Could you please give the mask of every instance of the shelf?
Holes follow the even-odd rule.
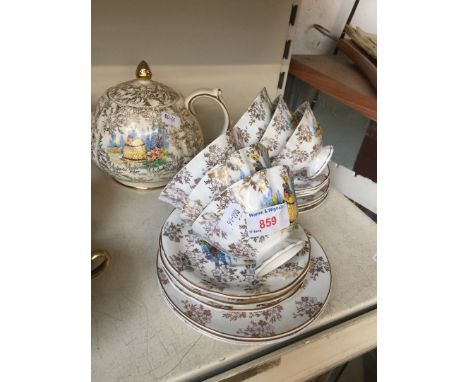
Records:
[[[246,362],[293,343],[305,345],[303,357],[323,354],[319,364],[327,369],[375,346],[375,322],[358,326],[356,321],[343,333],[341,323],[362,315],[376,306],[377,265],[373,257],[376,252],[376,224],[335,188],[333,182],[326,201],[312,213],[300,214],[298,222],[319,241],[330,261],[333,283],[328,303],[320,316],[298,335],[280,344],[247,344],[242,346],[216,341],[195,331],[178,319],[164,301],[157,284],[155,272],[156,255],[158,251],[158,235],[173,207],[158,200],[159,190],[139,191],[120,185],[93,165],[91,182],[92,202],[91,217],[92,221],[91,248],[106,248],[112,257],[109,267],[100,275],[92,280],[91,338],[92,356],[92,379],[101,382],[113,382],[122,378],[141,382],[167,380],[205,380]],[[317,368],[317,363],[311,362],[302,369]],[[333,352],[333,359],[327,357],[326,348]],[[332,165],[331,174],[338,173],[336,167]],[[357,178],[352,177],[355,191]],[[342,177],[332,175],[335,180]],[[325,335],[319,334],[329,329]]]
[[[348,63],[338,56],[332,55],[293,55],[291,60],[289,73],[307,83],[316,89],[336,99],[356,111],[376,122],[377,120],[377,97],[376,92],[372,86],[355,65]]]

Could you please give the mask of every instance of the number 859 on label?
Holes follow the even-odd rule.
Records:
[[[274,215],[273,217],[264,219],[260,219],[259,222],[259,228],[262,229],[266,227],[268,227],[276,225],[277,221],[276,217]]]
[[[287,204],[285,203],[264,208],[261,210],[246,213],[247,230],[250,237],[262,236],[272,234],[289,226],[290,223],[289,218]]]

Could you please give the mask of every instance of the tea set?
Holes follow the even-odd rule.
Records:
[[[151,70],[143,61],[137,68],[137,79],[113,87],[102,96],[93,117],[93,158],[100,168],[125,185],[138,188],[151,188],[165,185],[158,198],[175,208],[161,228],[157,258],[157,275],[163,298],[178,317],[201,333],[223,341],[238,343],[258,343],[284,340],[302,330],[320,314],[327,300],[331,284],[330,264],[324,251],[315,238],[306,232],[298,222],[298,215],[317,207],[327,198],[329,185],[329,161],[333,153],[333,146],[323,146],[322,129],[307,101],[291,112],[281,95],[272,102],[265,88],[260,91],[247,110],[233,127],[229,127],[229,117],[219,89],[198,91],[184,102],[183,97],[167,86],[151,80]],[[203,136],[192,110],[193,100],[203,96],[211,97],[224,108],[226,117],[222,133],[203,149]]]

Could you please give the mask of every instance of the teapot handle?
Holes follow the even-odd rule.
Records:
[[[224,115],[224,123],[223,128],[221,134],[226,132],[229,126],[230,122],[229,114],[228,113],[227,108],[222,97],[222,93],[221,89],[216,88],[214,89],[200,89],[196,90],[188,96],[186,97],[185,102],[185,107],[195,116],[195,112],[193,108],[193,103],[197,98],[202,97],[206,97],[212,99],[218,103],[221,107],[223,111]]]

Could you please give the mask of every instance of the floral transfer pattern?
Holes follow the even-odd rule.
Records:
[[[313,280],[317,280],[319,274],[327,273],[330,272],[330,266],[328,260],[325,259],[321,256],[317,257],[312,258],[312,264],[309,269],[309,271],[310,275]]]
[[[323,302],[317,300],[317,298],[308,296],[303,296],[299,301],[295,301],[296,305],[296,312],[293,313],[293,318],[304,316],[308,316],[310,318],[314,317],[321,309],[323,305]]]
[[[249,117],[249,124],[251,125],[255,123],[257,121],[265,120],[267,114],[264,107],[262,107],[262,105],[266,100],[268,96],[263,90],[260,94],[260,101],[262,102],[255,102],[248,108],[247,113]]]
[[[319,256],[315,256],[311,259],[311,263],[308,271],[309,275],[304,282],[305,287],[310,281],[317,281],[318,279],[321,275],[330,273],[330,265],[328,259],[325,258],[327,257]]]
[[[216,165],[225,160],[226,156],[230,155],[234,150],[233,139],[230,133],[222,134],[200,152],[176,174],[163,190],[159,196],[159,200],[169,203],[176,208],[181,209],[187,201],[188,196],[204,175],[208,171]]]
[[[250,296],[265,293],[272,293],[293,283],[298,276],[304,273],[309,261],[309,246],[307,245],[293,258],[271,273],[259,278],[255,274],[255,263],[243,260],[239,258],[230,256],[218,250],[195,235],[189,225],[181,222],[180,213],[176,210],[168,218],[162,230],[161,247],[164,257],[174,271],[183,276],[195,289],[210,290],[227,293],[229,295]]]
[[[175,127],[167,124],[162,117],[162,111],[155,106],[148,105],[140,107],[150,102],[151,91],[131,82],[120,85],[133,89],[128,95],[119,86],[112,88],[99,99],[92,120],[92,142],[91,149],[92,157],[100,169],[121,181],[130,182],[149,183],[166,181],[176,174],[180,167],[203,148],[203,135],[196,119],[184,107],[182,101],[177,94],[166,96],[173,99],[172,105],[163,109],[167,113],[177,116],[180,120],[180,127]],[[134,102],[136,107],[125,104],[127,102]]]
[[[318,259],[315,263],[315,271],[307,273],[307,279],[297,291],[291,296],[273,306],[261,310],[243,311],[219,308],[213,308],[198,302],[192,297],[184,296],[169,284],[161,285],[170,302],[176,307],[176,312],[182,312],[185,318],[198,325],[199,330],[203,333],[207,332],[211,335],[222,339],[239,340],[255,339],[261,341],[265,341],[288,337],[307,326],[321,312],[328,297],[331,283],[331,276],[327,259],[321,247],[315,239],[311,238],[312,252],[316,254]]]
[[[306,175],[294,175],[294,183],[296,194],[305,193],[314,190],[318,190],[322,187],[329,177],[329,171],[327,168],[324,172],[313,178],[311,178]]]
[[[111,88],[107,92],[108,97],[113,101],[117,103],[125,106],[127,105],[135,107],[158,107],[170,105],[178,100],[179,95],[170,88],[160,83],[153,81],[143,84],[138,81],[132,80]]]
[[[216,166],[207,172],[194,188],[188,197],[186,202],[182,209],[182,218],[193,221],[198,217],[209,202],[226,190],[231,185],[240,180],[252,175],[257,171],[264,169],[270,166],[270,162],[266,148],[260,144],[256,144],[236,151],[231,154],[224,163]]]
[[[167,285],[169,282],[167,274],[164,272],[162,268],[158,266],[158,268],[157,269],[160,276],[160,281],[163,285]]]
[[[246,111],[235,125],[234,128],[238,143],[241,148],[258,143],[263,135],[271,119],[273,110],[272,109],[272,103],[265,88],[263,88]]]
[[[254,176],[248,177],[229,188],[222,194],[211,202],[193,224],[194,231],[213,246],[234,256],[241,258],[255,260],[261,255],[265,259],[275,254],[268,255],[271,246],[274,242],[278,251],[281,239],[287,237],[296,239],[295,224],[297,217],[297,204],[288,168],[284,165],[255,172]],[[253,212],[271,206],[285,204],[288,211],[290,226],[270,234],[252,238],[248,233],[245,212],[240,214],[239,219],[233,223],[233,229],[230,233],[225,230],[222,220],[226,210],[230,205],[240,205],[243,210]],[[249,206],[245,202],[249,200]]]
[[[228,312],[223,314],[222,316],[232,322],[241,319],[249,319],[250,321],[247,327],[238,329],[236,333],[249,337],[256,338],[261,337],[272,336],[276,334],[274,326],[272,324],[281,320],[282,318],[282,312],[284,308],[280,305],[276,305],[276,306],[262,311],[246,312]]]
[[[184,314],[189,318],[199,324],[205,325],[211,321],[212,316],[210,310],[205,308],[202,304],[192,304],[187,300],[182,300]]]
[[[270,158],[275,157],[281,150],[295,129],[297,124],[295,116],[290,113],[289,109],[283,99],[284,98],[279,98],[278,104],[271,120],[265,132],[260,141],[268,150]]]
[[[295,130],[281,151],[272,160],[272,165],[288,165],[292,171],[296,172],[307,166],[318,154],[323,143],[321,129],[312,111],[307,104],[302,118]]]
[[[302,118],[304,114],[307,109],[310,109],[310,105],[309,101],[306,101],[299,105],[294,112],[294,116],[296,120],[296,121],[300,121]]]
[[[183,252],[178,252],[170,256],[170,262],[173,268],[179,273],[184,271],[187,272],[193,272],[194,270],[194,266],[197,266],[196,262],[192,262],[192,260],[186,256],[187,255]]]
[[[164,284],[170,282],[183,293],[195,297],[198,301],[211,307],[228,311],[237,311],[238,308],[243,311],[254,310],[260,310],[268,308],[280,302],[289,297],[296,292],[297,287],[295,286],[283,294],[277,297],[271,298],[264,302],[258,299],[249,303],[244,300],[236,301],[227,301],[223,299],[215,298],[203,293],[200,293],[175,275],[162,263],[166,261],[159,256],[158,263],[158,270],[160,277],[160,282]]]
[[[238,329],[236,333],[241,334],[246,337],[253,338],[258,338],[271,336],[275,336],[275,327],[267,321],[261,319],[257,321],[251,321],[247,327]]]
[[[181,224],[175,224],[171,222],[169,224],[165,224],[163,228],[163,235],[169,238],[169,240],[176,242],[180,242],[180,241],[183,237],[181,230],[182,230],[183,225]]]

